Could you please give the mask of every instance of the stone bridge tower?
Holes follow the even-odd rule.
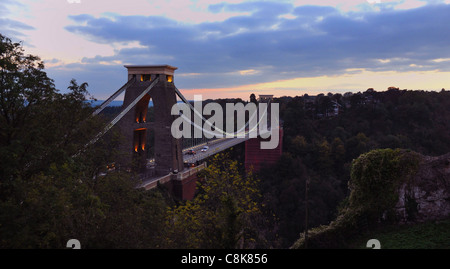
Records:
[[[175,170],[181,171],[183,167],[182,145],[180,139],[175,139],[171,133],[171,125],[176,116],[171,116],[171,109],[173,105],[177,103],[174,81],[174,71],[178,68],[167,65],[126,65],[128,72],[128,80],[134,79],[134,84],[125,90],[123,109],[134,102],[152,83],[156,83],[147,94],[136,103],[132,109],[117,123],[124,137],[120,147],[121,153],[123,154],[121,163],[128,167],[132,166],[135,171],[141,172],[146,169],[147,160],[146,151],[149,144],[146,139],[149,132],[154,132],[155,142],[154,148],[156,168],[156,173],[163,175]],[[150,98],[153,102],[155,122],[147,122],[147,114]]]

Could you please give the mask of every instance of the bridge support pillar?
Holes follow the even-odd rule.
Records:
[[[179,199],[184,200],[191,200],[195,197],[198,178],[197,173],[182,179],[177,178],[172,180],[172,189],[173,195]]]
[[[251,168],[255,171],[259,171],[262,167],[275,164],[280,158],[282,154],[283,128],[278,128],[279,133],[280,141],[278,145],[275,149],[261,149],[261,141],[266,141],[269,139],[263,139],[259,137],[250,139],[245,142],[245,168],[248,172]]]
[[[207,167],[206,162],[194,167],[192,167],[184,171],[176,173],[171,173],[162,177],[152,180],[143,183],[140,187],[146,190],[150,190],[154,188],[159,184],[163,184],[168,188],[169,192],[177,198],[181,200],[192,200],[195,196],[196,192],[197,182],[201,179],[197,176],[199,172]]]
[[[175,116],[171,116],[171,109],[173,105],[177,103],[174,81],[174,71],[178,68],[167,65],[155,66],[125,66],[128,70],[128,79],[135,79],[134,84],[126,89],[123,106],[125,108],[131,104],[153,83],[158,79],[158,81],[144,97],[120,120],[118,124],[124,138],[120,149],[123,155],[121,163],[127,167],[130,167],[137,172],[141,172],[146,169],[147,155],[147,148],[146,137],[150,131],[154,132],[155,139],[154,152],[155,153],[156,173],[160,175],[168,174],[173,171],[181,171],[183,167],[182,147],[180,139],[175,139],[171,134],[171,126]],[[152,98],[153,101],[155,122],[149,123],[146,118],[149,102]]]

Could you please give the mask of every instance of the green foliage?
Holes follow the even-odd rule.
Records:
[[[366,241],[372,238],[376,238],[380,241],[382,249],[450,249],[450,220],[443,221],[423,223],[419,224],[399,226],[388,226],[360,235],[355,239],[350,242],[349,246],[352,248],[366,249]]]
[[[89,95],[86,82],[79,85],[74,79],[70,82],[68,93],[62,94],[55,89],[52,80],[47,77],[42,61],[36,56],[25,55],[20,44],[0,35],[0,244],[0,248],[65,248],[67,240],[74,238],[80,240],[83,248],[141,248],[160,247],[161,236],[168,200],[158,191],[147,192],[135,189],[136,182],[132,179],[134,175],[118,171],[99,178],[100,173],[114,160],[118,153],[115,149],[119,138],[118,134],[111,131],[95,144],[87,148],[83,148],[104,126],[105,122],[99,117],[90,117],[93,109],[86,102]]]
[[[14,180],[14,193],[0,202],[1,244],[1,248],[62,248],[69,238],[78,238],[85,243],[99,220],[104,217],[104,205],[89,187],[81,182],[69,163],[61,166],[52,165],[46,173],[37,174],[26,180],[18,178]]]
[[[261,244],[261,240],[258,236],[256,222],[260,216],[262,210],[259,203],[260,195],[258,186],[259,182],[251,173],[244,175],[240,174],[238,163],[230,159],[228,155],[220,154],[213,157],[212,163],[198,176],[205,179],[198,185],[199,193],[193,200],[172,208],[169,211],[166,226],[170,228],[167,232],[167,247],[172,248],[222,248],[226,249],[239,248],[253,248]]]
[[[0,60],[1,64],[0,75],[0,179],[6,188],[14,177],[19,176],[25,179],[48,168],[53,163],[60,164],[71,161],[73,155],[80,151],[88,141],[94,137],[103,123],[100,118],[91,118],[92,109],[86,102],[88,95],[86,82],[79,85],[75,80],[70,81],[69,92],[65,94],[60,93],[54,88],[53,81],[45,74],[43,63],[38,57],[24,54],[23,50],[19,43],[13,43],[7,38],[0,36],[1,51]],[[91,177],[95,172],[95,168],[90,167],[84,172],[92,172]],[[99,151],[100,147],[96,147],[91,152]],[[89,156],[94,157],[91,153],[83,157]],[[95,162],[95,167],[100,163]]]
[[[160,191],[156,190],[152,191],[147,191],[135,188],[137,181],[131,180],[129,175],[118,172],[119,173],[111,173],[104,177],[99,178],[95,185],[94,190],[96,194],[104,205],[104,216],[97,225],[95,234],[85,244],[85,248],[160,248],[163,234],[164,220],[166,216],[167,201]]]
[[[369,222],[374,222],[378,221],[382,214],[394,207],[399,198],[397,191],[401,184],[406,182],[412,174],[417,172],[420,159],[420,155],[410,151],[403,151],[399,149],[394,150],[390,149],[379,149],[363,154],[352,163],[351,178],[349,185],[351,192],[349,199],[349,207],[353,210],[364,212],[367,216]]]
[[[30,55],[25,55],[21,46],[19,43],[14,43],[9,39],[0,34],[0,178],[4,184],[8,184],[7,180],[9,180],[12,174],[21,172],[23,164],[28,161],[25,152],[42,149],[34,147],[33,142],[41,138],[35,138],[35,133],[43,129],[37,122],[42,121],[40,110],[46,110],[56,93],[52,80],[48,78],[43,70],[43,64],[38,57]]]
[[[308,204],[308,227],[314,227],[327,222],[335,217],[334,212],[337,204],[343,199],[345,194],[341,191],[340,182],[335,178],[330,175],[313,171],[308,169],[303,160],[299,157],[293,157],[290,153],[285,153],[281,157],[278,163],[273,166],[263,168],[258,174],[261,179],[262,188],[262,192],[264,196],[264,203],[275,215],[277,220],[276,224],[278,228],[277,235],[277,243],[282,247],[289,247],[297,239],[300,232],[305,229],[305,223],[306,207]],[[305,189],[307,180],[309,180],[308,195],[308,201],[305,200]]]

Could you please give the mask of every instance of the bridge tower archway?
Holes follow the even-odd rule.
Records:
[[[177,103],[174,81],[174,71],[178,68],[168,65],[126,65],[128,72],[128,80],[134,80],[134,83],[126,89],[123,104],[124,109],[134,102],[137,104],[125,114],[118,123],[119,129],[124,137],[121,141],[120,150],[122,154],[121,163],[127,167],[131,167],[138,172],[145,170],[147,163],[147,150],[148,144],[146,138],[149,132],[153,132],[155,138],[154,149],[155,170],[157,174],[163,175],[176,170],[179,171],[183,170],[183,161],[181,140],[173,137],[171,133],[171,126],[176,116],[171,115],[171,109],[173,105]],[[147,114],[150,100],[153,100],[154,112],[154,122],[147,121]],[[137,100],[153,83],[156,83],[141,99]]]

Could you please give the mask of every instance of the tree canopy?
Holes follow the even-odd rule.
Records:
[[[120,136],[115,132],[110,132],[95,144],[87,148],[85,146],[105,124],[101,117],[91,117],[93,109],[88,102],[87,83],[78,84],[74,78],[70,83],[66,93],[60,93],[45,72],[43,62],[36,56],[26,55],[20,43],[14,43],[8,38],[0,34],[0,248],[65,248],[67,240],[74,238],[80,240],[83,248],[102,247],[114,248],[157,247],[158,229],[149,227],[157,226],[158,219],[162,221],[166,206],[165,199],[159,192],[144,192],[135,188],[136,184],[132,175],[124,171],[117,171],[104,176],[99,176],[113,160],[117,153],[115,149]]]
[[[259,181],[250,173],[242,174],[239,170],[239,165],[237,161],[231,159],[227,153],[214,156],[207,168],[200,173],[199,177],[204,179],[198,185],[198,194],[193,200],[169,210],[166,227],[170,227],[168,231],[167,240],[168,246],[179,248],[222,248],[226,249],[241,248],[267,247],[265,230],[270,223],[263,217]]]

